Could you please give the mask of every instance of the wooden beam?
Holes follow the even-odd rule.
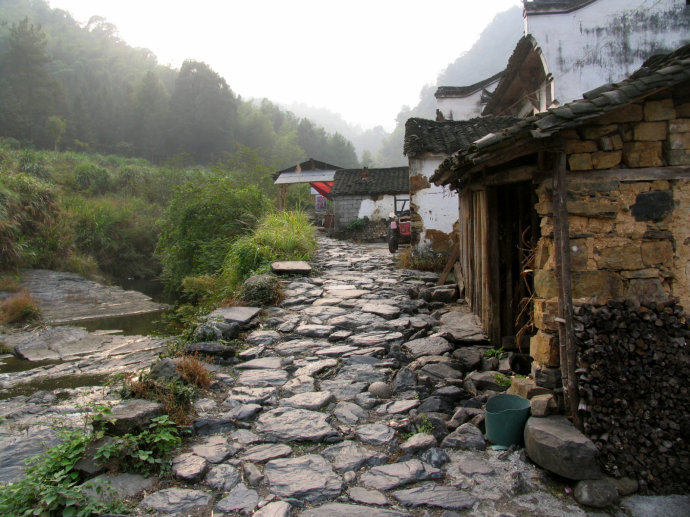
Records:
[[[570,413],[573,423],[578,429],[582,430],[582,424],[578,411],[578,397],[577,378],[575,374],[576,366],[576,349],[573,324],[573,309],[571,279],[570,243],[567,204],[566,168],[566,153],[562,151],[555,156],[553,180],[554,232],[554,244],[556,267],[556,275],[558,286],[558,322],[561,372],[565,398],[566,410]]]
[[[486,187],[496,186],[527,181],[532,180],[533,175],[537,173],[537,167],[532,165],[522,166],[501,171],[496,173],[483,176],[481,180],[471,183],[469,188],[473,190],[482,190]]]
[[[567,177],[568,183],[576,182],[597,181],[608,181],[612,180],[624,182],[690,179],[690,166],[677,166],[673,167],[659,167],[624,169],[616,169],[568,172]]]
[[[437,283],[437,286],[441,286],[444,285],[454,265],[458,258],[459,254],[459,246],[455,245],[453,249],[453,253],[451,254],[447,263]]]

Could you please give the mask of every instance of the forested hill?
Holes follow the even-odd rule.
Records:
[[[83,28],[65,11],[50,8],[44,0],[0,0],[0,136],[13,138],[40,148],[57,148],[144,157],[157,162],[174,161],[183,165],[212,163],[233,156],[247,156],[246,147],[256,150],[265,163],[280,169],[310,157],[347,167],[359,165],[353,144],[340,134],[330,134],[306,118],[300,118],[265,100],[258,105],[244,100],[207,64],[191,60],[185,61],[179,71],[159,65],[155,55],[145,49],[132,48],[119,38],[116,27],[99,17],[93,17]]]

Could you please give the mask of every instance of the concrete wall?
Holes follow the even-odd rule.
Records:
[[[684,0],[599,0],[570,13],[528,15],[525,21],[526,33],[534,36],[545,57],[549,72],[553,75],[555,83],[554,100],[561,104],[580,98],[582,93],[593,89],[607,82],[615,82],[633,74],[650,55],[671,51],[688,42],[690,31],[690,9]]]
[[[566,139],[568,160],[568,200],[573,298],[587,303],[600,304],[617,297],[662,301],[676,296],[687,313],[690,309],[690,102],[675,100],[669,96],[655,98],[619,109],[578,130],[561,132]],[[535,289],[534,322],[539,331],[531,340],[530,353],[540,365],[558,367],[557,325],[554,321],[557,311],[557,287],[554,262],[551,179],[544,181],[537,190],[539,201],[536,208],[541,220],[541,238],[536,249],[534,285]],[[615,172],[609,175],[602,172],[611,169]]]
[[[447,253],[452,247],[454,229],[458,220],[458,199],[457,192],[430,183],[429,178],[444,159],[446,155],[434,155],[429,154],[410,159],[410,178],[411,216],[413,236],[413,245],[419,252],[432,251]]]

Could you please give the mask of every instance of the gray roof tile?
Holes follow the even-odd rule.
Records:
[[[365,178],[363,178],[363,169],[340,169],[335,172],[334,184],[331,190],[331,194],[334,198],[339,196],[354,195],[409,194],[409,168],[406,166],[403,167],[383,168],[369,168]]]

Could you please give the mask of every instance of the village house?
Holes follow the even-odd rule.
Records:
[[[433,253],[452,254],[458,219],[457,213],[458,201],[456,193],[445,187],[432,184],[429,179],[441,162],[457,150],[468,146],[473,141],[485,135],[512,125],[518,119],[511,117],[484,117],[461,121],[434,121],[417,118],[410,119],[406,122],[405,131],[404,152],[409,160],[409,185],[412,232],[412,245],[417,253]]]
[[[503,72],[499,72],[493,76],[468,86],[442,86],[438,87],[435,93],[437,108],[437,113],[446,120],[466,120],[481,116],[482,112],[492,93],[498,84]]]
[[[387,234],[389,214],[397,210],[409,209],[409,174],[408,167],[346,169],[340,169],[335,172],[333,188],[330,193],[334,206],[334,228],[337,233],[347,230],[350,223],[357,220],[363,220],[363,227],[357,233],[361,239],[371,241],[385,239]]]
[[[483,115],[502,115],[527,116],[573,100],[604,82],[612,82],[624,79],[637,69],[646,58],[654,54],[668,52],[686,43],[690,29],[690,8],[685,0],[524,0],[525,35],[518,43],[499,82],[483,110]]]
[[[584,94],[583,98],[525,119],[473,142],[443,162],[431,179],[438,187],[448,186],[460,195],[460,260],[466,299],[494,342],[518,341],[517,346],[528,348],[538,367],[559,367],[559,324],[570,307],[562,292],[572,290],[572,298],[598,304],[619,297],[662,302],[674,297],[687,309],[690,305],[690,44],[670,54],[651,58],[625,81],[601,86]],[[518,340],[522,329],[533,325],[522,343]]]
[[[307,183],[320,195],[330,199],[330,191],[332,187],[336,170],[341,169],[341,167],[310,158],[309,160],[276,172],[273,174],[274,184],[279,187],[277,199],[277,207],[279,210],[285,208],[286,204],[287,192],[289,185]]]

